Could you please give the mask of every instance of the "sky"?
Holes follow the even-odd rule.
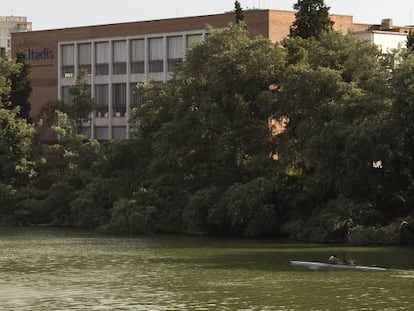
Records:
[[[223,13],[234,9],[234,0],[211,0],[207,1],[193,0],[120,0],[113,1],[95,0],[0,0],[0,15],[26,16],[31,23],[33,30],[40,30],[84,26],[170,18]],[[394,24],[399,26],[414,25],[414,0],[325,0],[325,4],[330,7],[330,14],[353,15],[355,23],[380,24],[382,19],[391,18]],[[243,9],[254,8],[282,10],[293,10],[293,5],[297,0],[239,0]]]

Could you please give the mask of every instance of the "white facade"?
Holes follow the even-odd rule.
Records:
[[[355,33],[355,36],[361,39],[367,40],[377,45],[381,49],[382,53],[388,53],[393,50],[406,47],[407,35],[406,33],[395,32],[389,31],[380,31],[374,30],[376,31],[371,31],[365,32]]]
[[[124,139],[129,139],[129,126],[128,121],[132,115],[132,109],[141,105],[141,97],[137,88],[138,83],[153,80],[162,83],[166,82],[171,76],[174,66],[184,58],[186,50],[190,48],[197,42],[204,40],[206,35],[205,30],[196,30],[191,32],[169,33],[130,37],[101,38],[88,40],[65,42],[59,42],[59,49],[58,98],[69,105],[71,101],[69,90],[70,86],[74,85],[81,70],[87,71],[87,82],[90,88],[91,97],[95,99],[96,107],[91,117],[91,121],[84,125],[85,136],[101,140]]]
[[[26,32],[32,30],[32,23],[27,21],[27,17],[11,16],[0,16],[0,49],[4,52],[7,57],[10,57],[11,53],[11,33],[18,32]]]

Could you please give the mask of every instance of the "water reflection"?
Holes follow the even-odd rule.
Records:
[[[0,246],[2,251],[0,257],[0,305],[5,310],[312,310],[410,310],[413,303],[412,291],[414,280],[411,273],[398,271],[387,273],[377,273],[349,271],[313,271],[302,269],[292,269],[289,264],[290,259],[313,260],[324,260],[331,253],[348,253],[362,262],[404,269],[414,262],[414,250],[401,248],[378,248],[374,249],[329,247],[317,245],[296,245],[275,243],[271,241],[229,240],[183,237],[179,236],[127,238],[100,236],[74,230],[25,228],[27,229],[0,229]]]

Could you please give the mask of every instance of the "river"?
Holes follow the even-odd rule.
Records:
[[[283,243],[279,241],[269,240],[176,236],[145,236],[132,238],[101,235],[81,230],[46,228],[0,228],[0,310],[22,311],[49,310],[253,310],[414,310],[414,270],[414,248],[392,247],[349,247],[330,245]],[[362,264],[383,266],[396,269],[389,272],[317,271],[291,267],[289,260],[325,261],[332,252],[342,257],[347,254],[356,259]]]

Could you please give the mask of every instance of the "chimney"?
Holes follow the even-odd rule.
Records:
[[[381,30],[392,30],[393,28],[393,20],[390,18],[386,18],[388,19],[383,19],[381,22]]]

